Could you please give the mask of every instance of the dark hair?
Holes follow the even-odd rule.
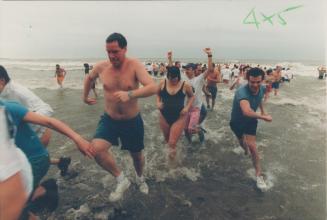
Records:
[[[120,48],[125,48],[127,45],[127,41],[126,39],[122,34],[118,33],[113,33],[109,35],[106,40],[106,43],[110,43],[116,41],[117,41]]]
[[[178,68],[174,66],[169,66],[171,67],[167,67],[167,78],[170,79],[168,78],[173,78],[178,77],[179,82],[181,80],[181,76],[179,68]]]
[[[247,79],[248,81],[250,76],[255,77],[261,76],[263,81],[265,73],[264,72],[261,68],[255,67],[256,68],[251,68],[247,73]]]
[[[84,63],[84,67],[87,68],[89,68],[89,64],[88,63]]]
[[[0,79],[3,79],[4,80],[6,84],[10,81],[10,78],[5,68],[1,65],[0,66]]]

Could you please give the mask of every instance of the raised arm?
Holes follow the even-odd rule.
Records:
[[[172,51],[168,51],[167,55],[168,61],[168,65],[169,67],[173,66],[172,55]]]
[[[95,152],[88,141],[87,141],[78,134],[67,125],[64,123],[54,118],[49,117],[45,116],[32,112],[28,112],[22,120],[29,123],[41,125],[52,129],[70,138],[74,142],[81,153],[91,158],[95,157]]]
[[[212,57],[212,52],[210,48],[206,48],[202,50],[207,54],[208,58],[208,68],[206,72],[204,74],[204,78],[207,78],[208,74],[212,72],[213,72]]]

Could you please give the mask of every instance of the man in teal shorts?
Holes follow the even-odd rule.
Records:
[[[134,163],[134,167],[137,175],[136,180],[140,190],[143,194],[148,194],[148,186],[145,181],[143,174],[144,160],[143,151],[144,145],[143,141],[144,137],[144,133],[143,122],[140,113],[137,100],[142,97],[147,97],[155,94],[157,90],[157,86],[147,72],[143,64],[137,59],[126,57],[127,47],[127,40],[121,33],[112,33],[106,40],[106,51],[110,60],[101,61],[96,64],[91,72],[85,79],[83,101],[90,105],[95,104],[96,100],[88,97],[91,87],[91,82],[99,77],[103,83],[103,87],[105,103],[105,113],[100,119],[96,133],[92,141],[92,145],[96,151],[96,155],[95,160],[101,167],[111,173],[117,179],[117,188],[109,195],[109,201],[114,202],[120,200],[125,192],[130,186],[130,182],[121,170],[116,165],[113,155],[107,150],[113,145],[118,145],[118,138],[121,142],[122,148],[129,151]],[[140,82],[143,87],[140,87]]]

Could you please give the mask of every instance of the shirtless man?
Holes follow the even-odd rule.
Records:
[[[66,71],[62,68],[61,68],[59,64],[56,64],[56,66],[55,77],[57,78],[57,82],[61,89],[63,86],[62,84],[66,75]]]
[[[206,88],[210,94],[211,95],[206,95],[207,109],[210,109],[210,98],[212,102],[211,101],[211,105],[212,103],[211,108],[212,106],[211,110],[213,110],[215,105],[215,102],[217,94],[217,83],[220,82],[220,73],[217,67],[216,69],[213,63],[213,65],[214,71],[208,74],[207,79],[207,83]]]
[[[105,111],[98,124],[92,144],[96,151],[95,161],[102,167],[116,177],[117,183],[116,189],[110,194],[109,199],[112,203],[122,198],[123,194],[130,186],[130,182],[116,165],[113,155],[108,149],[113,145],[118,145],[118,137],[122,145],[122,149],[128,150],[133,160],[137,176],[136,180],[142,193],[148,194],[148,187],[143,176],[144,158],[142,151],[144,147],[144,130],[143,123],[137,101],[137,98],[150,96],[156,93],[157,86],[147,72],[144,66],[136,59],[126,57],[127,46],[127,42],[124,36],[118,33],[112,33],[106,40],[106,49],[109,59],[96,64],[90,74],[85,78],[83,99],[85,103],[91,105],[96,103],[96,100],[88,97],[90,89],[91,82],[99,77],[103,83],[104,96],[105,100]],[[139,87],[140,82],[144,87]]]
[[[274,95],[276,96],[278,94],[279,86],[281,78],[281,73],[282,69],[281,66],[277,66],[275,71],[274,71],[272,75],[273,75],[273,80],[272,87],[274,90]]]

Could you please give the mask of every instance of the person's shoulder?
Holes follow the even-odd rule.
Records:
[[[184,86],[187,87],[192,88],[191,84],[187,81],[185,80],[181,83],[184,83]]]
[[[97,71],[101,71],[101,70],[110,66],[111,65],[109,61],[110,60],[102,60],[104,61],[100,61],[95,64],[94,65],[92,69],[93,70]]]
[[[110,65],[110,61],[108,60],[101,60],[103,61],[98,61],[98,62],[94,64],[93,68],[100,66],[106,66]]]
[[[128,64],[136,65],[140,65],[144,66],[141,61],[137,58],[131,57],[127,57],[129,58],[126,58]],[[152,65],[149,65],[149,67],[152,67]]]
[[[247,84],[243,84],[245,85],[241,85],[236,91],[237,94],[247,94],[248,93],[248,89]]]
[[[23,97],[30,96],[28,97],[35,96],[36,96],[31,90],[24,86],[18,83],[14,82],[11,81],[10,84],[10,93],[14,94],[19,97]]]

